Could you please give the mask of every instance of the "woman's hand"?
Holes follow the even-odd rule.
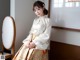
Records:
[[[28,47],[31,48],[35,48],[36,44],[35,46],[35,43],[31,42],[30,43]]]
[[[29,48],[30,41],[26,41],[25,43],[24,41],[24,45],[28,48]]]
[[[28,48],[35,48],[36,45],[32,42],[28,41],[27,41],[23,44]]]

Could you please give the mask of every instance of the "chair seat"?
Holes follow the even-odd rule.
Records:
[[[5,59],[10,58],[12,55],[8,53],[3,52],[3,54],[2,53],[1,51],[0,54],[0,55],[4,55],[5,55]]]
[[[0,55],[2,55],[2,50],[0,48]]]
[[[3,55],[5,55],[5,59],[9,58],[13,55],[12,54],[4,52],[3,51]]]

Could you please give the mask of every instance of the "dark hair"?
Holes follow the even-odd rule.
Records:
[[[46,15],[48,14],[48,11],[45,7],[45,6],[44,2],[40,1],[36,1],[33,5],[33,12],[34,10],[35,5],[36,6],[40,8],[44,8],[43,12],[45,16]]]

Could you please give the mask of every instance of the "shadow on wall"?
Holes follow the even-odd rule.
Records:
[[[0,18],[0,48],[2,48],[2,24],[4,17],[5,16],[1,17]]]

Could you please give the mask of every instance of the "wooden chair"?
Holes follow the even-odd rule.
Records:
[[[10,16],[6,16],[3,21],[2,28],[2,55],[4,55],[6,60],[7,59],[9,58],[12,59],[14,55],[15,51],[14,52],[15,48],[14,50],[15,46],[15,41],[16,33],[16,29],[14,19]]]

